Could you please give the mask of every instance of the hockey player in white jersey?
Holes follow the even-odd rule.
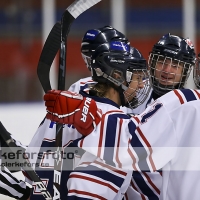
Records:
[[[158,98],[167,93],[175,89],[183,89],[191,72],[194,67],[195,63],[195,53],[193,44],[189,38],[186,39],[182,37],[168,33],[162,36],[153,46],[148,59],[148,65],[150,70],[152,86],[152,89],[148,97],[144,103],[131,111],[136,114],[139,114],[145,110],[147,106]]]
[[[152,79],[152,83],[153,87],[152,96],[154,100],[165,94],[170,91],[176,89],[180,89],[184,88],[184,86],[195,64],[195,54],[194,47],[190,39],[186,39],[169,33],[160,38],[160,39],[153,47],[150,53],[148,62]]]
[[[91,29],[86,32],[82,40],[81,47],[81,53],[87,67],[91,72],[91,57],[97,47],[101,44],[107,42],[105,41],[114,40],[127,41],[126,36],[121,33],[112,27],[108,26],[104,26],[104,27],[96,29]],[[138,173],[134,172],[130,185],[125,195],[127,199],[133,198],[139,200],[144,197],[151,197],[151,199],[158,199],[159,194],[161,185],[162,177],[160,172],[155,172],[154,175],[150,174],[144,172],[142,173]],[[84,90],[85,92],[89,92],[90,87],[96,83],[96,82],[92,80],[92,77],[87,77],[80,80],[71,85],[68,90],[74,92],[79,93],[80,90]],[[149,102],[151,98],[151,92],[147,99],[140,105],[136,108],[132,108],[122,107],[120,109],[127,113],[136,113],[141,112],[145,109],[147,102]]]
[[[139,114],[144,111],[147,106],[152,102],[163,95],[174,89],[179,89],[183,88],[190,74],[191,70],[194,66],[195,60],[195,56],[194,47],[189,39],[185,39],[176,35],[172,35],[168,33],[159,39],[158,43],[155,43],[149,56],[148,62],[150,70],[151,77],[152,83],[152,89],[148,97],[144,103],[137,108],[133,110],[133,113],[137,113]],[[143,192],[139,198],[145,198],[143,194],[148,194],[147,197],[153,199],[154,194],[160,194],[160,188],[162,180],[162,171],[152,173],[144,172],[139,173],[133,172],[133,178],[135,178],[131,180],[131,185],[134,185],[134,190],[131,186],[127,192],[128,197],[132,198],[135,190]],[[140,181],[137,181],[138,178],[146,180],[146,184],[141,184]],[[150,191],[146,185],[152,188]]]
[[[109,26],[105,26],[97,29],[91,29],[86,32],[82,40],[81,47],[81,53],[87,67],[91,72],[91,58],[92,54],[95,50],[100,44],[110,40],[114,40],[127,41],[126,37],[121,33],[115,29]],[[143,172],[142,174],[134,172],[130,185],[127,192],[126,191],[125,197],[128,199],[132,198],[140,200],[143,196],[147,198],[148,197],[157,200],[160,192],[162,177],[160,172],[155,172],[154,175],[149,176],[148,173]],[[79,93],[80,90],[85,90],[83,91],[88,92],[91,86],[95,84],[95,80],[94,82],[91,77],[80,79],[80,80],[71,85],[68,90],[74,92]],[[142,112],[145,108],[148,101],[152,100],[151,93],[150,93],[147,98],[142,104],[135,108],[120,107],[120,109],[127,113],[137,113]]]
[[[149,79],[146,62],[139,51],[133,47],[132,55],[126,47],[121,48],[120,42],[112,41],[110,44],[106,43],[101,45],[97,48],[92,56],[94,65],[92,65],[92,79],[97,82],[90,90],[88,95],[85,93],[79,92],[91,100],[90,98],[95,99],[101,108],[103,114],[111,109],[115,109],[115,112],[119,113],[123,112],[119,109],[121,105],[132,108],[142,103],[145,99],[148,92],[144,93],[142,91],[149,88]],[[122,199],[130,183],[130,179],[132,175],[132,171],[123,170],[123,171],[111,166],[110,163],[105,163],[86,152],[81,159],[80,163],[70,175],[67,186],[69,191],[68,194],[68,199],[94,199],[94,197],[102,199]],[[83,126],[85,120],[91,120],[88,116],[80,113],[82,116]],[[68,92],[60,94],[57,95],[62,95],[65,100],[65,95],[68,95]],[[70,124],[70,121],[63,121],[62,123]],[[49,101],[51,98],[51,94],[50,96],[46,96]],[[81,131],[84,129],[87,127],[82,127]],[[52,96],[54,97],[54,92],[52,92]],[[57,115],[54,118],[61,117]],[[88,103],[84,104],[89,107]],[[51,120],[56,121],[56,118]]]
[[[73,143],[103,160],[103,161],[112,163],[113,167],[118,167],[122,169],[144,170],[153,172],[162,168],[163,181],[160,200],[186,200],[190,198],[194,200],[198,200],[200,195],[200,187],[198,183],[200,178],[200,161],[199,156],[200,142],[199,138],[200,104],[200,90],[184,89],[180,90],[176,89],[159,98],[154,102],[141,114],[128,119],[126,114],[119,113],[114,110],[102,115],[101,122],[97,125],[98,121],[97,119],[94,127],[93,120],[85,122],[85,126],[89,127],[87,133],[87,129],[82,129],[85,137],[73,142]],[[56,95],[51,92],[45,97],[48,112],[47,117],[59,122],[68,122],[68,109],[66,109],[69,101],[76,108],[84,108],[80,106],[85,100],[84,96],[80,103],[70,97],[61,97],[63,95]],[[70,122],[77,128],[84,128],[77,111],[74,116],[70,116]],[[195,83],[199,88],[199,69],[195,70],[194,77]],[[60,97],[65,103],[64,108],[59,102]],[[95,117],[99,111],[97,104],[96,112],[91,112]],[[58,113],[61,118],[54,118]],[[49,95],[55,97],[48,100]],[[52,106],[54,102],[56,106]]]
[[[104,27],[96,29],[92,29],[87,31],[84,36],[82,42],[81,50],[83,58],[88,68],[90,68],[90,57],[97,47],[102,44],[111,41],[126,42],[124,43],[129,44],[129,42],[125,36],[120,32],[110,26],[104,26]],[[43,146],[44,147],[53,147],[54,145],[55,129],[49,129],[49,127],[46,123],[42,123],[31,142],[29,146],[28,152],[35,151],[35,147],[39,147],[36,151],[42,151]],[[52,191],[52,175],[53,171],[52,167],[51,170],[46,170],[44,166],[43,167],[44,171],[42,171],[40,167],[36,167],[35,169],[42,179],[47,183],[47,187],[49,191]],[[88,92],[88,88],[89,88],[96,83],[96,82],[91,79],[91,77],[88,78],[79,80],[79,85],[75,84],[71,86],[71,90],[73,91],[77,91],[82,90],[86,92]],[[33,196],[32,194],[31,199],[39,198],[43,198],[39,193],[34,184]],[[66,197],[67,191],[65,183],[63,183],[65,184],[61,190],[61,199],[65,199]],[[41,160],[36,157],[33,158],[31,162],[33,163],[37,163]],[[69,140],[68,141],[69,136],[65,141],[65,136],[63,136],[63,146],[65,146]],[[66,131],[67,133],[69,127],[65,126]],[[71,139],[76,139],[76,135],[74,135]],[[77,137],[81,137],[79,133]],[[63,182],[68,179],[66,178],[67,179],[63,180],[62,178]],[[52,126],[50,127],[53,127],[53,123],[52,121]],[[63,169],[63,175],[64,173],[65,169],[64,171]],[[53,165],[53,163],[51,164],[48,165]],[[74,127],[70,127],[71,129]],[[46,128],[44,127],[47,126]],[[41,150],[40,148],[41,145]]]

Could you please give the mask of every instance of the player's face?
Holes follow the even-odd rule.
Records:
[[[146,78],[146,74],[143,73],[145,72],[135,71],[132,76],[132,79],[127,90],[124,92],[125,100],[126,102],[130,102],[134,97],[136,97],[137,92],[141,89],[144,88],[145,83],[144,79]]]
[[[175,60],[173,60],[169,58],[159,57],[158,61],[157,61],[154,74],[156,79],[160,84],[165,85],[174,85],[178,84],[181,80],[184,64]]]

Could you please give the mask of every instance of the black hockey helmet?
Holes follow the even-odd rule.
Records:
[[[91,29],[86,32],[82,40],[81,47],[81,53],[86,65],[89,69],[90,71],[91,56],[92,54],[95,50],[100,44],[106,43],[112,40],[116,40],[121,41],[128,43],[128,40],[123,33],[120,32],[114,28],[110,26],[103,26],[105,27],[95,29]]]
[[[140,100],[133,98],[134,102],[129,102],[125,105],[124,96],[124,91],[127,90],[132,79],[132,75],[139,71],[144,73],[145,80],[149,80],[149,76],[148,69],[146,61],[140,52],[136,48],[132,47],[125,42],[115,41],[110,42],[99,45],[95,51],[92,56],[91,69],[92,76],[93,80],[99,83],[107,83],[111,85],[119,92],[121,100],[122,106],[127,106],[128,107],[134,108],[143,103],[147,97],[148,93],[140,95],[138,90]],[[149,81],[145,86],[143,90],[147,90],[147,84],[149,89]],[[118,74],[117,78],[113,75],[117,73]]]
[[[152,83],[155,94],[156,92],[158,95],[162,95],[174,89],[183,88],[190,74],[191,70],[195,63],[195,54],[194,47],[190,39],[185,39],[181,37],[167,33],[169,34],[164,35],[153,47],[152,52],[150,52],[148,63],[150,68],[150,71],[152,79]],[[163,85],[159,83],[159,77],[155,77],[156,70],[156,66],[158,63],[162,63],[164,67],[164,65],[166,60],[171,60],[171,65],[174,66],[176,65],[178,67],[182,66],[183,68],[182,73],[177,75],[176,73],[176,75],[181,77],[180,82],[172,82],[168,85]]]
[[[193,73],[194,82],[197,88],[200,89],[200,54],[199,52],[198,57],[194,68]]]

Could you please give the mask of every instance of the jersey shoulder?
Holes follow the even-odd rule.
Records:
[[[200,98],[200,90],[186,89],[177,89],[172,91],[171,91],[159,98],[158,101],[160,101],[168,111],[173,110],[180,106],[192,101],[199,100]]]
[[[80,93],[78,92],[81,90],[82,90],[86,92],[88,92],[90,87],[92,84],[96,84],[97,83],[93,81],[91,77],[85,77],[87,78],[83,78],[74,83],[70,86],[68,90],[72,92]]]

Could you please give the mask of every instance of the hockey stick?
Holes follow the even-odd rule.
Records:
[[[57,22],[53,27],[48,36],[43,47],[39,60],[37,68],[37,71],[38,77],[45,93],[49,90],[51,90],[51,86],[49,76],[51,66],[56,55],[60,47],[60,37],[61,27],[60,22]]]
[[[60,48],[59,66],[58,81],[58,90],[64,90],[65,88],[66,65],[66,43],[72,22],[82,13],[97,3],[101,1],[102,0],[76,0],[66,9],[62,16],[61,23],[61,27]],[[62,164],[62,159],[61,159],[56,160],[55,158],[54,163],[54,192],[54,199],[60,199],[60,187]],[[56,139],[57,153],[62,156],[62,134],[63,130],[61,124],[57,124],[56,129]]]
[[[57,22],[53,27],[48,36],[43,47],[39,60],[37,68],[37,71],[38,77],[45,93],[49,90],[51,90],[51,87],[49,75],[50,69],[54,59],[57,53],[60,48],[61,40],[61,26],[60,22]],[[91,7],[101,1],[102,0],[77,0],[71,4],[66,10],[63,15],[62,19],[66,26],[64,28],[62,32],[62,36],[66,37],[69,32],[70,27],[72,23],[78,16]],[[65,72],[65,69],[60,69],[59,72],[60,76],[59,80],[64,80],[63,83],[65,83],[65,74],[62,73]]]
[[[25,150],[22,148],[21,147],[22,154],[18,154],[19,158],[19,163],[23,163],[24,165],[24,167],[23,168],[28,175],[31,179],[38,187],[40,191],[46,200],[52,200],[52,198],[49,192],[37,174],[33,169],[31,166],[31,164],[25,154]],[[2,138],[10,148],[13,153],[15,153],[17,148],[18,150],[19,148],[15,143],[11,136],[9,135],[11,135],[5,128],[1,122],[0,123],[0,135]]]
[[[59,68],[58,89],[60,90],[64,90],[65,88],[65,83],[66,65],[66,43],[67,39],[70,29],[72,23],[78,16],[91,7],[101,1],[102,0],[76,0],[67,8],[62,16],[61,23],[61,34],[60,53],[60,62]]]
[[[72,22],[82,13],[97,3],[102,0],[76,0],[67,8],[62,17],[61,22],[61,28],[59,22],[55,24],[48,36],[44,46],[40,57],[37,69],[38,76],[44,90],[46,92],[51,89],[51,86],[49,76],[50,68],[53,61],[60,47],[59,69],[58,84],[58,89],[64,90],[65,86],[66,63],[66,38],[68,35]],[[59,189],[61,174],[61,168],[62,164],[58,162],[55,162],[54,169],[54,199],[60,199],[60,194]],[[56,127],[56,143],[57,147],[61,146],[62,140],[62,125],[58,124]],[[57,154],[60,150],[58,147]]]

